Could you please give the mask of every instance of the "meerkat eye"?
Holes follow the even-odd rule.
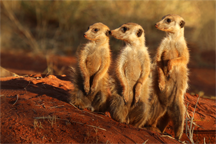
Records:
[[[124,34],[127,30],[130,30],[126,27],[122,27],[121,30]]]
[[[171,21],[171,19],[167,18],[166,21],[168,23],[172,22]]]
[[[89,27],[86,29],[89,30]]]
[[[95,32],[95,33],[99,31],[100,30],[96,28],[92,30]]]

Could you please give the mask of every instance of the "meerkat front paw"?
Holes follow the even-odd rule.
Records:
[[[141,90],[137,91],[136,90],[135,97],[135,103],[133,104],[137,104],[139,102],[140,98]]]
[[[124,102],[125,102],[125,106],[126,105],[129,99],[129,92],[126,90],[125,89],[122,93]]]
[[[139,105],[138,104],[140,99],[140,95],[138,96],[136,96],[135,99],[135,104]]]
[[[91,94],[92,94],[96,91],[97,87],[97,84],[93,84],[91,87],[90,95]]]
[[[159,81],[159,84],[158,84],[160,91],[163,91],[165,87],[165,81]]]
[[[87,80],[84,84],[84,90],[88,96],[90,89],[89,82]]]
[[[148,130],[154,131],[160,133],[162,132],[156,127],[146,127],[147,131]]]
[[[168,72],[168,76],[170,74],[173,68],[172,60],[169,60],[167,66]]]
[[[135,104],[138,103],[139,99],[140,99],[141,91],[141,85],[142,87],[141,83],[138,83],[136,87],[135,98]]]

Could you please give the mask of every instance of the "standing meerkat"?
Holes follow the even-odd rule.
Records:
[[[111,61],[111,55],[110,51],[109,42],[110,29],[105,25],[101,23],[96,23],[88,27],[88,30],[84,33],[84,37],[90,41],[86,44],[80,49],[78,51],[78,65],[76,69],[73,69],[72,74],[73,75],[72,80],[75,86],[74,90],[71,94],[69,101],[73,104],[77,106],[82,109],[87,108],[93,111],[97,111],[104,112],[107,106],[106,102],[109,95],[108,92],[108,69],[110,65]]]
[[[144,125],[147,118],[149,106],[148,103],[150,82],[148,77],[150,72],[150,57],[145,44],[144,30],[141,26],[135,23],[127,23],[116,29],[111,31],[111,35],[118,39],[122,40],[126,43],[124,47],[118,56],[116,61],[114,79],[116,83],[115,88],[111,91],[112,95],[110,98],[110,113],[112,118],[120,122],[129,123],[137,127],[140,127]]]
[[[185,22],[183,18],[177,15],[170,14],[163,17],[162,20],[156,23],[155,27],[158,29],[166,32],[166,37],[162,41],[158,49],[157,48],[157,53],[155,59],[156,68],[155,69],[155,74],[153,79],[153,83],[154,91],[151,98],[151,104],[152,104],[150,112],[150,118],[146,125],[150,125],[153,129],[157,129],[156,126],[158,127],[161,132],[164,132],[168,122],[172,119],[174,127],[175,137],[176,139],[180,139],[182,135],[183,131],[184,123],[185,107],[184,102],[184,95],[188,86],[187,81],[188,83],[188,70],[187,65],[189,61],[189,53],[187,45],[184,36],[184,28]]]

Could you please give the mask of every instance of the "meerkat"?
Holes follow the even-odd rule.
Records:
[[[102,23],[96,23],[88,27],[88,30],[84,33],[84,37],[90,41],[78,50],[78,66],[72,70],[72,82],[74,83],[75,87],[70,96],[69,101],[72,104],[82,109],[88,108],[92,111],[105,112],[107,107],[107,99],[109,95],[108,90],[108,80],[109,76],[108,71],[111,61],[111,56],[109,44],[109,40],[110,30],[107,26]]]
[[[150,81],[149,77],[150,69],[150,58],[146,45],[145,47],[145,42],[144,29],[139,25],[135,23],[127,23],[116,29],[111,31],[111,35],[117,39],[123,40],[125,43],[125,45],[118,56],[116,61],[114,77],[115,84],[115,88],[113,88],[111,92],[110,103],[110,110],[111,117],[117,121],[124,123],[131,124],[137,127],[141,127],[144,125],[147,118],[149,106],[148,104]]]
[[[146,125],[150,125],[153,130],[164,132],[167,125],[170,120],[173,121],[175,136],[176,139],[180,139],[182,135],[183,131],[185,110],[184,101],[184,95],[188,86],[187,81],[188,83],[188,70],[187,65],[189,61],[189,53],[187,45],[184,36],[184,28],[185,22],[183,18],[177,15],[170,14],[163,17],[162,20],[155,24],[155,27],[158,29],[166,32],[166,37],[162,41],[159,47],[158,47],[154,63],[156,64],[155,71],[153,77],[153,85],[154,91],[151,97],[150,119],[148,120]]]

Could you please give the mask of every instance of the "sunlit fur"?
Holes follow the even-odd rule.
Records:
[[[75,88],[71,94],[69,101],[73,104],[77,106],[82,109],[87,108],[93,111],[98,111],[102,112],[106,111],[107,107],[107,99],[109,95],[108,86],[108,69],[110,65],[111,59],[111,55],[109,45],[109,38],[106,33],[110,31],[107,26],[101,23],[96,23],[91,25],[88,30],[84,33],[84,37],[90,41],[78,50],[78,66],[72,71],[72,75],[76,75],[72,79]],[[96,33],[94,30],[96,27],[98,30]]]
[[[111,92],[112,94],[110,98],[110,110],[111,117],[117,121],[131,124],[137,127],[140,127],[144,125],[147,119],[148,112],[149,106],[148,102],[149,94],[149,88],[151,82],[149,78],[150,68],[150,57],[145,44],[144,30],[141,26],[135,23],[127,23],[116,29],[111,31],[112,35],[116,38],[124,41],[125,45],[122,49],[115,62],[115,72],[113,75],[113,81],[110,85],[115,85]],[[126,27],[129,29],[124,33],[121,28]]]
[[[146,125],[152,130],[164,132],[167,125],[171,118],[173,122],[174,126],[175,138],[180,139],[182,135],[183,131],[185,110],[184,101],[184,95],[188,86],[187,81],[188,83],[188,70],[187,65],[189,61],[189,53],[187,45],[184,36],[184,27],[181,27],[182,25],[184,26],[184,19],[177,15],[167,15],[163,17],[164,18],[155,25],[158,29],[166,32],[166,37],[162,41],[160,45],[157,50],[156,56],[154,62],[155,66],[153,70],[153,92],[150,99],[151,99],[150,104],[151,102],[150,118]],[[166,23],[167,19],[168,18],[172,20],[170,23]]]

